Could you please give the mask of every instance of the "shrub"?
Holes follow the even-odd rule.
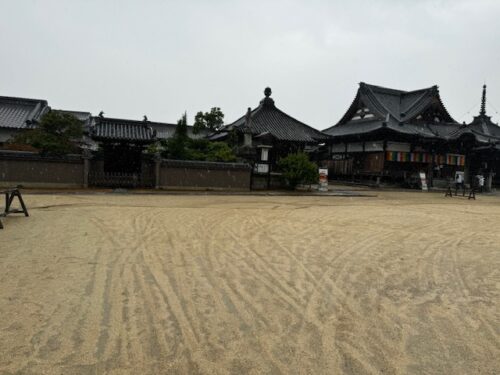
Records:
[[[282,172],[282,175],[289,188],[294,188],[300,184],[312,184],[317,182],[319,178],[318,169],[317,165],[309,160],[308,155],[303,152],[289,154],[289,155],[279,160],[278,165]]]
[[[212,142],[208,144],[208,149],[206,155],[206,161],[230,162],[236,162],[236,157],[229,145],[223,142]]]

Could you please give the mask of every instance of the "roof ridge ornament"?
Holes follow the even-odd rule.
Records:
[[[251,124],[251,109],[252,108],[248,107],[247,112],[245,116],[245,122],[244,126],[247,128],[250,128]]]
[[[260,104],[264,106],[265,107],[274,107],[274,100],[271,98],[270,97],[272,93],[272,91],[270,87],[266,87],[264,91],[265,98],[261,100]]]
[[[480,116],[485,116],[486,114],[486,88],[487,88],[486,84],[483,85],[482,98],[481,103]]]

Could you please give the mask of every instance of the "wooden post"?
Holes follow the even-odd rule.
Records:
[[[91,153],[90,155],[90,150],[86,149],[85,149],[83,153],[83,160],[84,164],[83,165],[83,187],[88,189],[89,185],[89,177],[90,163]]]
[[[160,187],[160,181],[161,163],[161,156],[157,153],[155,156],[155,189],[159,189]]]

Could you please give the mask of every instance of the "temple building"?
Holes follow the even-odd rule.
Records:
[[[269,176],[276,171],[277,162],[280,158],[297,151],[304,151],[310,154],[311,159],[317,159],[322,145],[326,144],[328,136],[298,120],[277,108],[274,101],[271,97],[272,92],[269,87],[264,90],[265,96],[255,109],[248,108],[247,113],[232,123],[227,125],[219,132],[211,136],[210,140],[224,140],[236,146],[239,156],[250,162],[253,166],[255,174],[265,175]]]
[[[330,157],[327,163],[331,171],[330,175],[348,176],[354,178],[384,180],[412,185],[418,181],[418,173],[424,172],[432,187],[433,182],[445,182],[454,177],[455,171],[464,171],[467,161],[458,137],[451,142],[449,137],[460,129],[460,125],[450,115],[441,100],[437,86],[411,91],[404,91],[381,87],[361,82],[353,102],[343,117],[333,126],[322,131],[331,137],[329,148]]]

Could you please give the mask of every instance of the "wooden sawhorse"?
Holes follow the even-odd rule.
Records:
[[[0,194],[5,194],[5,208],[3,213],[0,213],[0,218],[5,217],[10,214],[17,213],[23,213],[27,218],[29,215],[21,194],[19,188],[13,188],[9,189],[0,191]],[[12,210],[11,207],[13,201],[16,196],[20,203],[22,209],[16,209]],[[3,225],[0,219],[0,229],[3,229]]]
[[[468,200],[472,199],[476,200],[476,188],[474,187],[472,187],[469,192],[468,199]],[[448,186],[448,188],[445,194],[445,197],[453,197],[452,189],[451,186]],[[461,196],[465,197],[465,189],[463,191],[463,195]],[[457,190],[455,190],[455,196],[457,196]]]

